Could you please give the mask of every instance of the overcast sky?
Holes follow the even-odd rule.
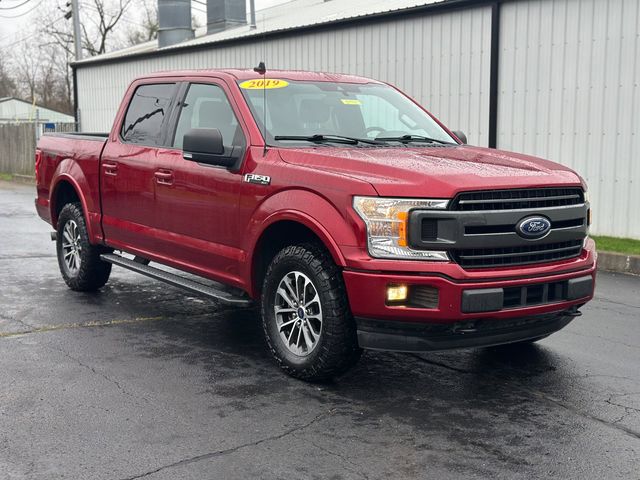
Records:
[[[11,44],[32,32],[32,25],[37,17],[38,11],[43,4],[50,3],[56,4],[56,0],[0,0],[0,49],[4,46]],[[192,1],[192,13],[202,25],[206,25],[206,8],[201,2],[206,2],[206,0],[200,0],[197,2]],[[256,10],[267,8],[278,4],[285,3],[291,0],[255,0]],[[139,16],[141,8],[133,6],[125,22],[134,23],[132,19]],[[82,15],[91,13],[91,9],[86,8],[83,10],[82,5],[80,9]],[[80,0],[81,4],[88,0]],[[248,1],[247,1],[247,11],[249,10]]]

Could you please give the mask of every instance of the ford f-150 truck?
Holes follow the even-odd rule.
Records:
[[[324,73],[228,69],[158,73],[136,79],[127,90],[109,134],[47,134],[40,139],[36,150],[37,212],[53,227],[61,276],[72,290],[96,291],[106,283],[115,264],[234,306],[259,305],[267,344],[278,364],[289,374],[305,380],[321,380],[342,373],[357,361],[363,349],[415,352],[537,341],[557,331],[581,314],[578,309],[593,297],[597,252],[589,236],[590,210],[586,186],[580,176],[564,166],[529,156],[467,145],[463,133],[450,131],[430,113],[391,85],[361,77]]]

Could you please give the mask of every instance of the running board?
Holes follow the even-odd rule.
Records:
[[[101,254],[101,260],[115,265],[120,266],[149,277],[186,290],[215,299],[227,305],[242,306],[247,306],[251,305],[251,298],[240,296],[224,290],[209,286],[200,283],[183,277],[145,264],[137,261],[126,258],[116,254]]]

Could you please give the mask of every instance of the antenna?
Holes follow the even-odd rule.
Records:
[[[262,29],[263,27],[262,37],[263,59],[265,60],[259,62],[258,66],[254,68],[255,72],[263,76],[263,116],[264,114],[263,123],[263,130],[264,145],[263,156],[266,156],[267,150],[267,114],[266,85],[267,81],[266,74],[266,68],[265,64],[266,56],[266,19],[265,14],[263,14]]]
[[[266,85],[267,81],[266,76],[266,67],[264,61],[260,61],[258,66],[253,69],[256,73],[263,76],[263,128],[264,146],[263,157],[267,152],[267,112],[266,89]]]

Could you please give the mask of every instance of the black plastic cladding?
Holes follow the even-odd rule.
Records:
[[[409,225],[409,244],[416,249],[444,250],[449,252],[450,258],[464,268],[485,268],[543,263],[574,258],[580,255],[588,227],[586,219],[589,206],[585,201],[584,192],[579,187],[524,189],[463,192],[456,196],[447,211],[427,210],[416,210],[411,213]],[[526,239],[516,234],[516,226],[522,219],[533,215],[543,215],[551,221],[551,229],[547,235],[539,239]]]

